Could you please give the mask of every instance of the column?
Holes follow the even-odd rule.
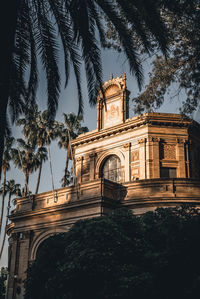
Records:
[[[131,143],[127,143],[123,145],[124,149],[125,158],[124,173],[124,180],[125,182],[129,182],[131,179],[131,171],[130,162],[131,158],[130,160],[131,150]]]
[[[30,231],[25,231],[27,232],[20,233],[19,236],[19,244],[18,267],[18,271],[16,281],[16,299],[23,299],[24,297],[24,280],[26,279],[27,275],[26,270],[27,272],[29,258],[29,254],[30,236]]]
[[[186,165],[187,173],[186,173],[188,178],[192,177],[191,176],[190,163],[189,148],[189,143],[188,139],[185,143],[186,158]]]
[[[76,182],[73,182],[74,184],[81,183],[81,173],[82,161],[82,157],[78,157],[76,160],[76,172],[75,176],[76,178]]]
[[[7,294],[6,299],[14,298],[13,296],[14,288],[15,290],[16,278],[16,273],[15,273],[17,269],[16,268],[16,260],[18,252],[17,248],[18,242],[18,234],[13,232],[9,238],[9,248],[8,265],[8,269],[9,275],[8,279]]]
[[[140,147],[139,148],[139,153],[140,169],[140,179],[145,179],[147,178],[146,167],[146,138],[142,138],[138,140],[138,143]]]
[[[183,139],[178,138],[177,141],[177,158],[178,162],[177,177],[181,178],[185,178],[186,176],[186,169],[185,152],[185,140]]]
[[[96,153],[92,153],[89,155],[90,159],[90,180],[94,180],[95,178],[95,165]]]
[[[149,178],[160,178],[160,165],[159,148],[159,143],[160,139],[156,137],[149,137],[148,152],[149,150]]]

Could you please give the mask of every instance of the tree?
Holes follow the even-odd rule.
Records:
[[[36,154],[36,158],[39,162],[39,167],[37,181],[35,193],[37,195],[38,193],[40,182],[42,169],[43,163],[44,162],[48,159],[47,153],[47,149],[44,147],[39,147],[37,150]]]
[[[63,112],[64,120],[64,124],[61,124],[61,129],[59,135],[59,141],[58,143],[59,147],[65,149],[67,152],[66,161],[63,179],[62,180],[62,187],[66,187],[67,183],[67,179],[69,175],[68,168],[69,159],[72,159],[71,152],[71,146],[70,141],[78,137],[78,135],[88,132],[88,128],[86,127],[82,127],[81,124],[82,119],[83,121],[83,117],[82,115],[78,115],[78,116],[73,113],[69,113],[68,115],[64,113]]]
[[[36,160],[39,161],[38,168],[38,174],[36,187],[35,194],[38,194],[43,163],[47,160],[47,150],[44,145],[45,145],[43,138],[39,132],[40,132],[44,130],[44,126],[42,125],[43,121],[42,120],[43,118],[41,114],[41,111],[38,111],[38,107],[35,103],[32,108],[28,108],[26,109],[24,114],[25,118],[21,118],[17,121],[17,125],[22,126],[23,126],[22,132],[30,145],[34,147],[35,146],[37,145],[38,147],[36,150]]]
[[[102,298],[117,299],[146,298],[155,299],[196,298],[196,294],[199,294],[200,282],[200,261],[198,257],[200,248],[199,230],[200,226],[200,216],[199,211],[191,207],[167,208],[160,208],[153,212],[148,212],[139,217],[135,216],[129,211],[125,209],[117,210],[110,215],[77,222],[68,233],[56,235],[43,242],[39,248],[36,260],[28,271],[28,277],[25,283],[26,290],[25,299],[39,298],[77,298]]]
[[[0,248],[0,261],[1,259],[5,243],[6,235],[6,233],[8,222],[9,219],[8,219],[11,206],[11,200],[12,196],[21,196],[20,184],[15,184],[15,180],[10,180],[5,184],[6,185],[1,187],[0,193],[3,192],[4,192],[5,197],[8,193],[8,201],[7,210],[6,221],[4,233],[2,241]]]
[[[151,60],[153,60],[152,65],[152,69],[149,73],[149,80],[143,91],[133,98],[135,106],[134,109],[136,113],[140,113],[144,111],[152,111],[159,108],[163,103],[166,94],[170,94],[172,99],[177,98],[181,93],[182,99],[182,107],[179,108],[183,114],[192,114],[199,104],[200,88],[200,63],[199,48],[200,42],[199,38],[200,34],[199,30],[200,26],[199,22],[200,16],[199,0],[195,0],[191,2],[179,0],[179,8],[172,10],[162,8],[163,1],[158,1],[157,4],[169,33],[169,55],[167,59],[162,54],[157,47],[154,38],[149,34],[149,42],[151,45],[152,51]],[[121,50],[121,46],[120,42],[117,38],[114,28],[108,23],[107,37],[108,39],[107,46],[113,46],[119,50]],[[140,55],[141,61],[146,60],[150,57],[139,37],[135,34],[135,30],[131,30],[140,51]]]
[[[2,267],[0,271],[0,299],[4,299],[6,294],[6,283],[8,272],[7,268],[3,267]]]
[[[58,137],[60,130],[60,126],[58,122],[54,120],[50,120],[50,115],[48,110],[46,110],[41,113],[39,113],[38,118],[37,120],[36,118],[37,127],[36,131],[32,133],[32,140],[35,140],[35,143],[41,148],[47,145],[48,151],[48,157],[50,165],[50,169],[52,184],[52,188],[54,192],[54,184],[53,175],[52,164],[50,147],[51,141],[56,139]]]
[[[0,19],[1,23],[1,36],[4,42],[1,48],[0,97],[1,104],[0,125],[0,170],[4,148],[4,139],[7,122],[7,112],[9,107],[11,111],[10,118],[14,122],[23,111],[25,106],[35,103],[35,96],[38,83],[38,73],[37,64],[39,56],[46,74],[48,99],[48,105],[51,117],[55,115],[60,89],[60,77],[58,63],[58,51],[59,45],[57,36],[59,35],[64,55],[65,65],[65,86],[68,82],[69,72],[69,60],[72,64],[77,83],[79,102],[79,112],[83,111],[82,101],[80,67],[81,60],[84,59],[89,93],[90,103],[94,102],[98,90],[98,86],[102,86],[101,46],[104,46],[105,36],[105,29],[102,14],[106,16],[113,25],[121,41],[124,52],[130,64],[130,70],[137,78],[140,86],[142,82],[142,70],[138,58],[136,45],[132,36],[129,31],[130,26],[135,29],[144,44],[146,49],[150,51],[148,34],[150,33],[154,36],[162,51],[166,53],[167,32],[157,7],[157,1],[117,0],[113,1],[101,0],[43,0],[37,1],[18,0],[14,1],[8,0],[2,6]],[[168,1],[164,0],[164,6],[172,11],[179,0]],[[128,27],[124,22],[123,18],[119,15],[119,10],[123,12],[129,22]],[[97,38],[96,31],[99,34]]]
[[[168,11],[163,12],[163,17],[167,26],[170,28],[170,40],[169,44],[170,50],[170,56],[167,60],[159,53],[156,54],[152,64],[153,66],[152,71],[150,74],[149,82],[142,93],[137,97],[133,99],[135,103],[135,111],[140,113],[145,110],[151,111],[160,107],[163,103],[166,94],[170,95],[171,99],[175,99],[181,95],[182,99],[182,107],[180,107],[182,114],[191,115],[199,105],[200,91],[200,64],[199,47],[200,43],[199,18],[200,16],[199,1],[195,1],[196,5],[196,8],[188,11],[180,17]]]
[[[29,143],[22,139],[17,139],[18,144],[19,146],[17,149],[13,147],[12,154],[12,158],[15,165],[16,166],[20,169],[21,169],[24,175],[25,180],[24,187],[24,195],[25,197],[29,193],[28,186],[30,174],[36,170],[39,165],[40,162],[37,157],[35,151],[35,146],[29,144]]]
[[[4,209],[5,197],[5,193],[6,175],[7,172],[10,168],[10,162],[12,159],[12,154],[11,156],[12,148],[12,147],[14,143],[14,137],[11,137],[7,136],[6,139],[5,143],[5,147],[3,156],[2,167],[3,179],[2,190],[1,195],[2,193],[1,213],[0,218],[0,233],[1,231],[3,216]]]

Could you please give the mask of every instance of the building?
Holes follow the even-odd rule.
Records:
[[[67,231],[78,220],[103,215],[120,206],[128,206],[135,214],[140,214],[160,206],[165,207],[189,203],[200,206],[200,160],[199,156],[200,142],[200,127],[198,123],[189,119],[183,119],[179,114],[148,113],[129,119],[129,92],[126,86],[126,78],[115,78],[111,77],[104,85],[104,96],[100,92],[97,101],[97,129],[79,136],[72,144],[76,177],[72,186],[40,194],[36,196],[17,199],[16,208],[10,217],[11,223],[8,229],[9,239],[9,272],[8,299],[23,298],[23,282],[26,277],[26,270],[28,266],[36,257],[38,248],[43,241],[53,234]]]

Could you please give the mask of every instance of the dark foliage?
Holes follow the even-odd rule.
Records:
[[[6,289],[6,285],[7,275],[8,273],[7,268],[2,267],[0,271],[0,299],[5,299]]]
[[[154,212],[149,212],[140,217],[134,216],[130,211],[123,209],[114,211],[111,215],[77,222],[68,233],[56,235],[43,242],[38,252],[38,257],[28,271],[28,278],[25,284],[26,288],[25,299],[45,299],[66,298],[70,299],[89,298],[102,299],[147,298],[158,299],[162,298],[169,299],[182,298],[186,299],[197,298],[200,290],[200,261],[199,257],[200,243],[200,213],[191,207],[178,208],[158,209]]]

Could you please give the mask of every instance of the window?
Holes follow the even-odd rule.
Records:
[[[116,181],[117,182],[121,181],[121,162],[119,158],[115,155],[112,155],[108,157],[104,163],[102,169],[102,177],[112,181]]]
[[[162,167],[161,166],[160,173],[160,177],[163,178],[176,178],[177,176],[176,172],[176,168]]]

